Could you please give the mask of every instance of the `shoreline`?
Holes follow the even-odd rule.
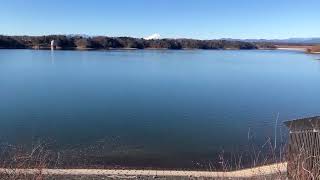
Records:
[[[306,51],[312,47],[313,46],[306,46],[300,45],[302,46],[297,46],[291,45],[293,46],[287,45],[276,45],[276,49],[279,50],[284,50],[293,51],[308,52]]]
[[[320,52],[308,52],[308,49],[302,48],[276,48],[276,50],[280,50],[281,52],[281,50],[292,51],[301,52],[307,54],[320,54]]]
[[[225,51],[234,50],[271,50],[269,49],[260,48],[254,49],[242,49],[232,48],[228,48],[222,49],[224,48],[218,49],[209,49],[191,48],[172,49],[168,48],[145,48],[141,49],[137,48],[110,48],[106,49],[94,48],[59,48],[51,49],[50,47],[36,48],[6,48],[0,47],[0,50],[46,50],[65,51],[103,51],[122,50],[128,50],[132,51],[147,50],[174,50],[178,51],[191,50],[221,50],[219,51],[227,50]],[[273,48],[272,50],[274,50]]]
[[[174,50],[181,51],[200,50],[207,51],[207,50],[212,51],[225,51],[240,50],[238,51],[245,50],[251,51],[258,50],[278,50],[283,51],[281,50],[291,51],[302,52],[306,54],[312,54],[319,55],[320,53],[320,52],[308,52],[309,47],[303,46],[296,46],[290,47],[284,47],[268,48],[248,49],[235,49],[231,48],[223,49],[207,49],[187,48],[177,49],[157,48],[145,48],[141,49],[135,48],[113,48],[105,49],[85,48],[58,48],[53,50],[49,48],[1,48],[0,46],[0,50],[27,50],[52,51],[106,51],[104,52],[113,51],[139,51],[143,50],[166,51],[166,50],[170,51]]]
[[[308,49],[302,48],[275,48],[278,50],[283,50],[296,51],[302,51],[304,52]]]
[[[313,51],[311,50],[313,46],[277,46],[277,48],[275,49],[280,50],[296,51],[305,52],[307,54],[320,54],[320,51]]]
[[[123,176],[136,177],[140,176],[149,177],[156,177],[160,176],[169,177],[193,177],[216,178],[222,178],[220,177],[229,178],[249,178],[261,176],[266,176],[280,174],[285,174],[287,171],[287,162],[282,162],[284,163],[279,163],[262,166],[251,168],[233,171],[226,172],[218,171],[217,172],[211,171],[179,171],[175,170],[171,171],[165,170],[129,170],[107,169],[12,169],[0,168],[0,174],[14,174],[33,175],[37,174],[48,175],[77,176]]]

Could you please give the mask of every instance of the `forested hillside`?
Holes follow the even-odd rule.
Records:
[[[233,40],[206,40],[184,39],[162,39],[146,40],[141,38],[121,37],[116,37],[96,36],[92,37],[82,36],[51,35],[50,35],[48,36],[0,36],[0,48],[16,49],[21,48],[26,48],[43,49],[50,48],[50,44],[51,40],[55,40],[58,49],[104,49],[125,48],[146,49],[144,48],[165,49],[257,49],[258,45],[254,43],[249,42],[245,42]]]

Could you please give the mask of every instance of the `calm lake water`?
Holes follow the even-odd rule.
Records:
[[[260,50],[242,51],[215,51],[195,50],[185,51],[155,50],[127,51],[66,51],[0,50],[0,142],[30,146],[40,139],[51,143],[55,151],[81,152],[78,157],[95,159],[93,163],[115,166],[144,167],[161,167],[198,168],[207,161],[216,162],[218,153],[245,150],[250,142],[262,146],[270,137],[273,143],[277,114],[280,114],[277,130],[279,145],[286,128],[281,128],[283,121],[300,117],[317,115],[320,111],[320,65],[319,56],[290,51],[264,51]]]

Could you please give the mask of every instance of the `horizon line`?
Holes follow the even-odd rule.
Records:
[[[312,36],[308,37],[305,36],[301,37],[296,37],[276,38],[234,38],[230,37],[214,38],[202,38],[182,37],[162,37],[158,39],[184,39],[203,40],[279,40],[298,39],[316,39],[320,38],[320,36]],[[145,39],[145,37],[139,37],[127,35],[116,36],[108,35],[92,35],[80,33],[61,33],[53,34],[49,33],[47,34],[45,33],[43,34],[30,35],[26,34],[0,34],[0,36],[28,36],[32,37],[51,36],[73,36],[92,37],[99,37],[97,36],[112,37],[117,38],[122,37],[126,37],[140,39]]]

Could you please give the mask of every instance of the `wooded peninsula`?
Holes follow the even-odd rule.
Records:
[[[155,39],[147,40],[142,38],[122,37],[93,36],[69,35],[58,35],[36,36],[8,36],[0,35],[0,49],[50,49],[52,39],[55,42],[57,49],[85,49],[90,50],[107,49],[247,49],[270,48],[276,48],[270,43],[262,43],[246,42],[234,40],[207,40],[185,39]]]

